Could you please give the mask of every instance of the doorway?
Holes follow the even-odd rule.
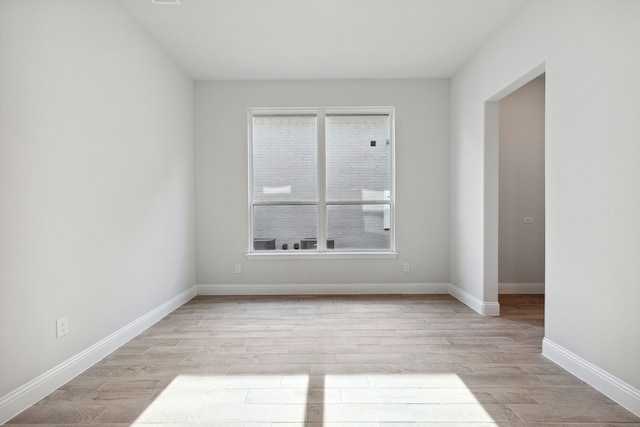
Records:
[[[542,74],[499,101],[499,155],[498,270],[498,294],[544,294],[545,268],[545,162],[544,154],[545,133],[545,74]]]
[[[499,293],[544,294],[545,260],[544,154],[546,73],[544,62],[485,102],[485,131],[484,254],[484,303],[486,307],[496,307],[484,314],[500,315]]]

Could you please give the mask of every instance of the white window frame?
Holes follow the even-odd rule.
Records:
[[[395,107],[322,107],[318,108],[248,108],[248,202],[249,236],[247,258],[252,259],[337,258],[396,258],[398,254],[395,241],[396,232],[395,211]],[[339,115],[358,114],[364,115],[371,114],[388,114],[390,119],[390,194],[389,201],[356,200],[326,200],[326,152],[325,119],[326,115]],[[253,117],[262,116],[313,115],[317,118],[317,201],[313,202],[289,201],[283,202],[253,201]],[[317,227],[318,233],[316,250],[283,250],[255,251],[253,245],[254,238],[253,233],[253,212],[256,205],[260,206],[297,205],[317,206]],[[377,204],[389,206],[390,248],[382,250],[373,249],[369,250],[343,251],[326,248],[327,226],[327,206],[336,205],[370,205]]]

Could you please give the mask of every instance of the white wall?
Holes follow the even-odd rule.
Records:
[[[191,287],[195,284],[193,173],[193,84],[115,4],[107,1],[61,0],[34,1],[0,0],[0,397],[10,392],[85,349]],[[69,335],[57,340],[55,334],[56,318],[69,317]]]
[[[518,289],[518,284],[529,284],[530,289],[535,283],[541,287],[544,282],[544,237],[545,233],[544,184],[544,88],[544,74],[506,97],[499,102],[499,267],[498,279],[502,289],[507,283],[510,289]],[[524,223],[524,216],[533,218],[534,223]]]
[[[364,80],[356,81],[196,82],[196,131],[197,263],[197,281],[201,284],[247,284],[282,283],[286,284],[323,283],[448,283],[448,145],[449,85],[448,80],[405,80],[391,81]],[[252,107],[320,107],[325,106],[396,106],[396,191],[397,215],[396,244],[400,254],[397,259],[357,260],[249,260],[245,258],[248,248],[247,165],[247,108]],[[403,273],[403,262],[411,262],[411,273]],[[234,274],[234,264],[242,264],[242,274]]]
[[[640,35],[640,1],[623,1],[540,0],[527,3],[522,12],[452,78],[451,215],[451,280],[455,285],[484,300],[496,299],[496,292],[484,293],[492,284],[483,282],[486,266],[483,259],[493,254],[483,252],[485,178],[492,174],[483,167],[494,147],[484,146],[485,102],[505,95],[522,76],[534,77],[542,71],[540,64],[546,64],[546,339],[636,388],[640,387],[640,340],[635,330],[640,321],[638,306],[640,299],[640,194],[638,190],[640,149],[640,51],[636,48]]]

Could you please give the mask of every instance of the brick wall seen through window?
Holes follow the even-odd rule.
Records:
[[[280,114],[276,111],[262,110],[251,114],[251,220],[252,251],[384,251],[392,251],[392,160],[392,112],[357,112],[323,111]],[[316,245],[319,235],[326,236],[326,245]]]

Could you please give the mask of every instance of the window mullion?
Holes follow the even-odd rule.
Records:
[[[317,226],[318,232],[317,248],[319,252],[326,252],[326,233],[327,219],[326,196],[326,143],[325,120],[325,113],[320,111],[317,118],[317,132],[318,136],[317,151],[317,176],[318,198],[318,222]]]
[[[247,139],[248,143],[248,172],[249,170],[248,179],[248,213],[249,223],[248,244],[249,252],[254,251],[253,239],[254,241],[254,205],[253,207],[254,199],[254,186],[253,182],[254,176],[253,143],[254,137],[253,133],[254,125],[254,118],[250,109],[247,113],[248,115],[248,124],[249,122]]]

